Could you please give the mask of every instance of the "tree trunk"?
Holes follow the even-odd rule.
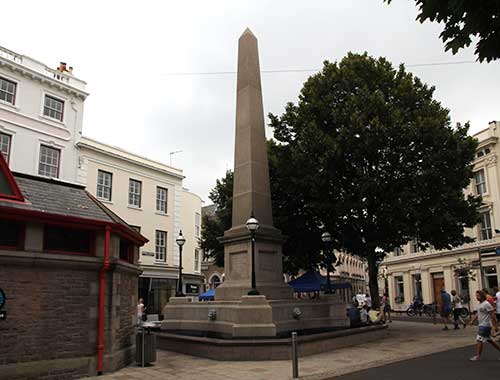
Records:
[[[376,258],[375,252],[371,252],[373,253],[367,255],[368,264],[369,284],[370,296],[372,300],[372,309],[379,309],[380,307],[379,287],[378,284],[378,266]]]

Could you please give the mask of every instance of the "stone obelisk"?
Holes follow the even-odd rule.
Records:
[[[239,39],[238,57],[236,118],[232,223],[231,229],[227,230],[222,239],[225,251],[225,279],[223,284],[216,289],[216,300],[236,300],[247,294],[251,286],[251,245],[250,234],[246,227],[246,222],[252,214],[261,224],[256,234],[255,253],[255,266],[257,290],[268,299],[291,299],[294,291],[284,282],[282,267],[282,244],[283,238],[280,231],[273,226],[270,186],[262,95],[257,39],[248,27]]]

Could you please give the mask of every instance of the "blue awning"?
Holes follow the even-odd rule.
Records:
[[[315,271],[308,271],[298,278],[293,280],[288,283],[293,288],[295,292],[308,292],[319,291],[326,285],[326,280],[321,276],[319,272]]]
[[[213,289],[209,289],[209,290],[199,295],[199,300],[202,301],[207,301],[214,300],[215,298],[215,290]]]

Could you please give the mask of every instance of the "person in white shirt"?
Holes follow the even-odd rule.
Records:
[[[496,299],[496,314],[497,322],[500,322],[500,292],[498,288],[499,287],[494,287],[493,289]]]
[[[143,315],[145,311],[144,299],[140,298],[137,305],[137,325],[139,326],[143,325],[142,324]]]
[[[370,309],[372,308],[372,300],[369,294],[368,293],[366,294],[365,303],[369,310]]]
[[[498,327],[494,307],[487,301],[485,292],[479,290],[476,293],[476,298],[480,303],[478,306],[477,312],[470,322],[471,326],[478,320],[478,334],[476,338],[477,343],[476,348],[476,355],[470,358],[471,361],[479,361],[481,356],[484,342],[488,342],[500,352],[500,346],[492,339],[491,334],[492,326],[495,332],[498,332]]]

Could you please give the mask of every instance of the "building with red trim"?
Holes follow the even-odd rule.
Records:
[[[135,349],[136,297],[140,269],[137,264],[139,249],[147,240],[90,194],[81,186],[55,179],[11,172],[0,153],[0,286],[6,299],[1,311],[5,319],[0,320],[0,379],[27,380],[42,378],[72,379],[118,369],[130,363]]]

